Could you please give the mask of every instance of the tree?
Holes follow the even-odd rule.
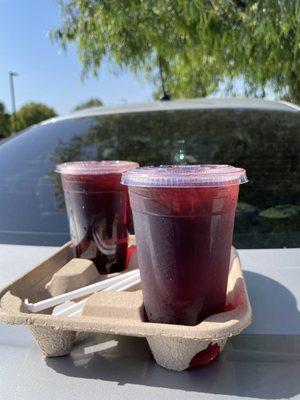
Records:
[[[10,116],[7,112],[6,114],[5,106],[4,104],[0,102],[0,139],[5,137],[9,136],[11,132],[10,127]]]
[[[39,103],[30,102],[19,109],[15,114],[13,131],[19,131],[28,127],[34,124],[36,124],[42,121],[56,116],[56,113],[53,108],[51,108],[43,104]]]
[[[77,105],[74,109],[74,111],[76,111],[88,108],[102,106],[103,104],[101,100],[97,98],[92,98],[88,100]]]
[[[105,56],[120,67],[128,67],[137,73],[142,72],[146,77],[164,85],[167,92],[173,97],[193,97],[204,96],[215,91],[221,82],[226,82],[228,92],[233,93],[233,82],[242,76],[244,80],[243,90],[245,95],[264,97],[266,92],[270,88],[279,96],[284,96],[295,102],[300,102],[300,6],[299,1],[283,0],[233,0],[229,1],[217,0],[210,1],[202,0],[189,1],[177,0],[105,0],[101,1],[89,0],[58,0],[62,14],[61,27],[53,31],[53,37],[65,46],[69,43],[76,43],[83,68],[83,75],[90,73],[97,74]]]

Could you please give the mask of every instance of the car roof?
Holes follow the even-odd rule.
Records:
[[[299,107],[293,104],[287,102],[255,99],[226,98],[226,99],[205,98],[203,99],[175,100],[176,101],[155,101],[146,103],[126,104],[111,106],[94,107],[80,110],[64,116],[59,116],[43,122],[41,124],[69,119],[90,117],[114,114],[122,114],[142,112],[148,112],[174,110],[185,110],[208,109],[252,109],[276,111],[284,111],[295,112],[300,111]]]

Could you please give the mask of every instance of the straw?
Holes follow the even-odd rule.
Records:
[[[130,276],[125,278],[120,282],[115,283],[108,287],[102,290],[105,291],[121,291],[134,285],[136,281],[136,280],[140,281],[140,276],[138,275]]]
[[[87,299],[84,299],[74,304],[72,304],[67,307],[62,309],[62,310],[55,312],[54,316],[67,315],[68,315],[73,312],[79,309],[80,311],[84,304],[86,300]]]
[[[123,291],[128,289],[134,286],[139,283],[140,283],[140,278],[139,274],[132,276],[124,276],[128,274],[123,274],[123,279],[122,281],[111,285],[103,290],[104,291]],[[79,302],[68,307],[56,313],[55,312],[55,316],[66,316],[71,317],[80,316],[82,310],[84,305],[87,300],[88,299],[84,299]]]
[[[113,284],[119,283],[131,276],[139,276],[139,270],[132,270],[134,271],[127,272],[115,277],[109,278],[103,281],[92,284],[54,297],[34,303],[30,303],[26,298],[24,304],[30,312],[37,312],[56,306],[69,300],[71,300],[91,294],[98,291],[103,290],[107,288]]]

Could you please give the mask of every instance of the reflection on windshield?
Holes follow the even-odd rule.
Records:
[[[41,127],[30,146],[30,156],[24,156],[23,165],[17,164],[8,176],[5,171],[0,181],[15,199],[18,187],[24,199],[25,185],[30,193],[28,201],[32,204],[38,203],[39,217],[32,215],[32,227],[38,231],[49,226],[45,221],[45,214],[56,216],[58,222],[50,229],[53,238],[58,231],[67,235],[67,225],[59,176],[53,173],[54,165],[63,162],[88,159],[119,159],[136,161],[143,165],[202,163],[228,163],[246,168],[250,182],[241,188],[234,235],[234,244],[239,248],[284,247],[300,247],[300,195],[299,140],[300,114],[296,112],[245,110],[224,110],[209,110],[171,111],[111,115],[63,121]],[[0,159],[0,166],[8,170],[9,160],[4,164]],[[47,134],[41,130],[47,127]],[[38,219],[40,226],[36,226]]]

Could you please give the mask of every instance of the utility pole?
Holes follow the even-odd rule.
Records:
[[[15,96],[14,87],[14,83],[13,78],[18,76],[19,75],[15,72],[10,71],[9,74],[10,90],[11,98],[12,116],[12,123],[13,121],[12,127],[13,129],[11,130],[15,131],[16,127],[16,122],[15,118],[16,108]]]

